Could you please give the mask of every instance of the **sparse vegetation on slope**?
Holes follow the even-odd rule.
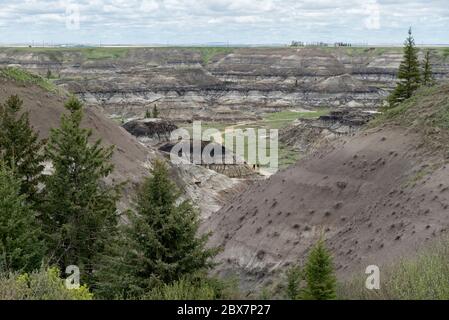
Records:
[[[56,92],[54,93],[60,92],[60,89],[49,80],[42,77],[38,75],[33,74],[22,69],[13,67],[9,67],[5,68],[0,68],[0,76],[23,84],[34,84],[50,92]]]
[[[445,239],[432,247],[421,253],[415,259],[402,259],[400,262],[381,270],[381,285],[379,290],[366,290],[365,283],[366,278],[360,278],[341,284],[339,288],[339,298],[346,299],[366,299],[371,300],[375,299],[388,300],[449,300],[449,263],[448,259],[449,255],[449,247]]]
[[[439,148],[448,149],[447,140],[449,133],[449,84],[445,84],[435,87],[420,87],[413,96],[397,106],[393,108],[386,110],[370,123],[370,127],[374,127],[390,125],[401,126],[405,128],[413,128],[420,133],[427,146],[434,149]]]

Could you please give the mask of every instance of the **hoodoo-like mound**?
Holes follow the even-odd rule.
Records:
[[[168,142],[159,146],[159,151],[163,152],[166,156],[169,156],[175,146],[178,145],[177,150],[179,150],[178,157],[189,163],[194,163],[196,158],[202,161],[198,161],[198,165],[217,172],[230,178],[247,178],[249,179],[256,178],[258,175],[255,169],[253,169],[239,156],[225,148],[223,145],[208,141],[201,141],[198,153],[195,149],[193,140],[185,140],[181,142]],[[219,157],[219,161],[212,161],[204,159],[204,157],[212,159],[215,156]],[[215,155],[215,151],[219,151],[219,155]]]
[[[364,268],[373,264],[381,266],[395,261],[401,256],[413,255],[420,246],[424,246],[447,232],[449,225],[449,167],[447,163],[449,128],[449,84],[441,87],[422,90],[417,96],[373,121],[371,128],[360,132],[352,137],[346,137],[317,151],[293,166],[273,176],[268,180],[256,183],[203,224],[203,230],[214,232],[210,244],[225,248],[217,258],[221,264],[216,270],[222,274],[240,271],[244,288],[253,290],[255,283],[262,284],[292,263],[303,261],[310,247],[323,233],[334,256],[339,279],[344,279],[357,274],[364,275]]]

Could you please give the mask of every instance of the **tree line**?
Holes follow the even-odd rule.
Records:
[[[208,278],[207,273],[213,265],[212,259],[218,250],[206,248],[207,235],[198,238],[197,231],[199,222],[197,212],[189,201],[178,203],[179,193],[169,178],[168,169],[163,161],[155,161],[150,175],[145,179],[136,194],[134,205],[125,212],[119,213],[117,206],[124,184],[105,184],[105,180],[113,171],[112,161],[113,147],[104,147],[100,139],[91,143],[92,131],[81,127],[83,116],[83,104],[72,96],[65,105],[66,113],[62,115],[59,127],[51,130],[48,140],[41,140],[31,126],[28,113],[23,111],[23,101],[17,96],[11,96],[0,107],[0,274],[29,274],[43,268],[57,267],[61,272],[69,265],[79,266],[82,283],[87,285],[99,298],[141,298],[159,288],[181,281],[192,283],[199,280],[213,283],[213,279]],[[45,164],[51,164],[50,174],[44,174]]]

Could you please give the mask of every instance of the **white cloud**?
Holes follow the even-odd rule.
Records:
[[[309,41],[315,40],[332,41],[377,42],[392,42],[401,43],[408,26],[414,26],[418,36],[424,38],[421,42],[448,42],[449,10],[446,0],[0,0],[0,25],[2,29],[0,36],[0,42],[28,42],[32,40],[42,41],[95,43],[99,41],[120,43],[182,43],[228,41],[234,43],[286,43],[294,39]],[[80,13],[80,29],[75,32],[66,27],[66,8],[69,3],[78,5]]]

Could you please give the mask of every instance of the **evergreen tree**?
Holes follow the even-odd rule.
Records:
[[[159,112],[157,106],[158,105],[154,105],[153,110],[153,118],[158,118],[159,116]]]
[[[171,284],[183,277],[209,270],[213,265],[210,259],[217,253],[217,249],[206,249],[205,245],[209,235],[197,237],[199,222],[197,213],[189,202],[185,201],[177,205],[179,194],[174,183],[169,180],[167,168],[163,162],[157,161],[154,166],[151,177],[146,178],[137,194],[135,213],[130,211],[129,224],[126,228],[126,238],[118,237],[117,242],[122,244],[117,246],[113,244],[110,256],[116,256],[112,258],[108,258],[102,263],[98,273],[98,290],[100,296],[113,297],[140,297],[153,288],[165,284]]]
[[[400,65],[398,73],[398,77],[399,81],[394,92],[390,95],[389,99],[390,107],[394,107],[399,103],[411,97],[415,91],[419,88],[421,80],[420,77],[420,70],[418,58],[418,49],[416,48],[414,39],[412,35],[412,31],[410,27],[409,31],[409,35],[405,42],[404,47],[404,55],[403,60]]]
[[[105,248],[105,250],[96,257],[94,268],[95,270],[91,287],[95,295],[103,299],[132,299],[139,298],[144,295],[143,285],[137,275],[140,266],[135,264],[139,253],[135,250],[139,246],[130,235],[132,227],[127,224],[121,224],[111,236],[111,239]]]
[[[300,267],[296,266],[294,266],[287,270],[286,276],[286,280],[287,284],[286,287],[286,297],[291,300],[295,300],[299,298],[300,296],[300,291],[301,293],[300,287],[303,274],[302,273]]]
[[[151,118],[151,111],[147,109],[145,113],[145,118]]]
[[[320,239],[310,253],[304,270],[306,283],[306,286],[303,293],[303,298],[309,300],[330,300],[336,298],[336,279],[334,274],[332,258],[325,246],[324,240]]]
[[[430,60],[430,51],[429,49],[426,53],[425,58],[423,63],[423,67],[422,84],[425,86],[432,86],[436,83],[435,82],[433,75],[432,68]]]
[[[170,181],[166,165],[160,161],[156,161],[152,172],[152,176],[146,179],[138,193],[136,204],[136,215],[131,216],[132,226],[132,236],[141,246],[144,259],[142,261],[144,266],[142,275],[146,278],[155,278],[167,284],[178,279],[182,276],[211,266],[209,259],[214,256],[216,250],[206,250],[205,246],[208,236],[197,237],[199,223],[198,214],[189,201],[185,201],[178,205],[176,203],[180,195],[174,183]]]
[[[91,130],[81,128],[80,124],[83,117],[82,105],[76,98],[72,98],[65,104],[70,114],[62,116],[60,128],[52,130],[46,152],[54,167],[54,173],[46,179],[44,211],[45,231],[49,236],[50,254],[54,262],[58,263],[63,271],[69,265],[76,265],[80,268],[82,279],[89,282],[92,271],[92,265],[96,254],[101,253],[110,235],[114,233],[117,224],[116,203],[119,197],[119,186],[108,187],[103,180],[112,172],[113,167],[110,162],[113,152],[113,147],[106,148],[102,147],[100,139],[90,145]]]
[[[29,272],[40,267],[45,253],[45,249],[41,237],[41,230],[36,222],[35,215],[32,209],[26,201],[26,196],[20,193],[20,182],[14,175],[13,171],[0,162],[0,272]]]
[[[16,175],[20,181],[20,193],[26,195],[31,203],[35,204],[38,200],[38,185],[42,178],[42,172],[44,168],[42,164],[45,159],[42,150],[44,142],[40,141],[37,134],[33,130],[29,121],[29,115],[26,111],[20,114],[22,108],[23,102],[18,96],[13,95],[2,105],[0,105],[0,157],[7,166],[14,169]]]

